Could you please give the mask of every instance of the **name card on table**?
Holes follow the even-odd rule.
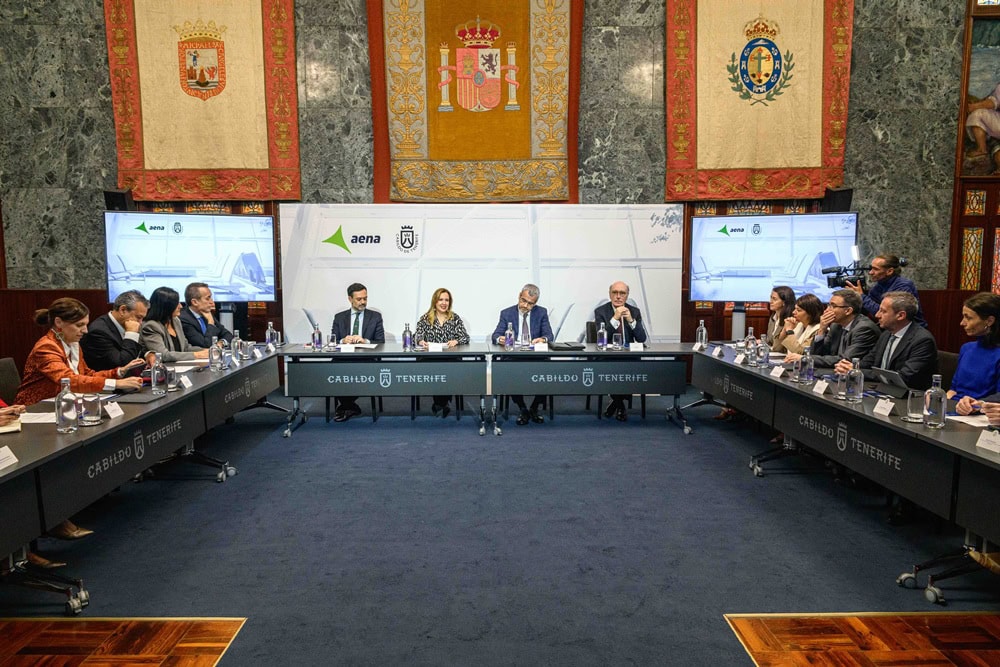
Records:
[[[114,419],[123,416],[124,412],[120,405],[116,402],[112,401],[104,402],[104,409],[106,413],[110,419]]]
[[[540,342],[533,345],[533,350],[536,352],[549,352],[549,347],[547,342]]]
[[[428,352],[441,352],[444,350],[446,343],[438,343],[430,342],[427,343],[428,347]]]
[[[976,447],[998,454],[1000,454],[1000,432],[990,429],[984,429],[976,443]]]
[[[818,380],[814,385],[812,391],[817,394],[825,394],[828,390],[829,386],[829,382],[825,380]]]
[[[0,469],[14,464],[19,461],[8,446],[4,446],[0,448]]]
[[[193,383],[187,375],[182,375],[179,379],[179,383],[184,389],[188,389],[192,387]]]
[[[644,344],[641,342],[631,342],[629,345],[629,350],[632,352],[642,352],[644,349]]]
[[[734,360],[734,364],[740,365],[744,363],[746,358],[746,355],[742,353],[738,354],[737,354]]]
[[[895,407],[895,404],[893,400],[889,398],[882,398],[877,401],[873,411],[876,414],[887,417],[892,414]]]
[[[264,356],[260,348],[254,347],[252,354],[253,358],[258,359],[260,359]]]
[[[712,355],[716,357],[720,357],[720,358],[724,356],[724,348],[722,345],[718,345],[713,349]]]
[[[353,353],[355,350],[355,346],[352,344],[341,344],[339,347],[339,351],[342,353]]]
[[[276,349],[275,345],[272,343],[268,343],[265,347],[266,352],[270,354],[271,353],[275,353]]]
[[[785,369],[780,365],[776,365],[770,372],[769,376],[776,378],[780,378],[783,374]]]
[[[706,346],[704,344],[700,343],[696,343],[692,346],[691,350],[696,352],[705,350]]]

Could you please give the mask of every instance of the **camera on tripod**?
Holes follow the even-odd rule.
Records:
[[[854,285],[860,285],[862,289],[866,288],[866,273],[870,268],[870,266],[862,266],[856,261],[846,266],[838,266],[823,268],[820,273],[827,275],[827,284],[829,288],[847,288],[848,281]]]

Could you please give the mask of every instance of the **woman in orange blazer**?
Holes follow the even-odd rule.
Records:
[[[126,376],[133,367],[146,364],[143,359],[137,359],[125,366],[105,371],[95,371],[89,368],[80,352],[79,341],[86,332],[89,321],[89,308],[79,301],[71,298],[61,298],[54,301],[48,308],[35,311],[36,324],[49,327],[48,331],[36,342],[25,363],[24,371],[15,404],[31,405],[45,399],[54,397],[60,392],[60,380],[69,377],[71,390],[77,393],[113,392],[117,389],[134,390],[141,388],[141,378]]]
[[[79,341],[86,332],[89,321],[89,309],[80,301],[70,298],[61,298],[54,301],[48,308],[35,311],[35,323],[50,328],[35,344],[25,363],[24,372],[15,403],[30,405],[59,394],[61,378],[69,377],[71,390],[82,393],[108,391],[119,389],[134,390],[141,388],[141,377],[125,377],[132,368],[146,363],[143,359],[137,359],[125,366],[105,371],[95,371],[89,368],[80,352]],[[50,536],[66,539],[77,539],[93,533],[66,520],[49,532]]]

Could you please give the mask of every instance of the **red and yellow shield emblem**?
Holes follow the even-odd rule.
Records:
[[[205,100],[220,94],[225,89],[226,83],[225,45],[221,37],[226,26],[216,27],[213,20],[206,25],[200,19],[195,23],[186,22],[183,27],[174,26],[180,38],[177,44],[177,53],[179,68],[179,81],[181,89],[187,94]]]

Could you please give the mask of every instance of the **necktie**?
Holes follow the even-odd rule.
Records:
[[[892,335],[889,340],[886,347],[886,351],[883,360],[882,364],[882,368],[888,369],[892,356],[895,344],[898,339],[895,335]]]
[[[629,327],[625,319],[623,317],[620,321],[620,328],[622,335],[622,342],[626,347],[629,343],[628,336],[629,338]]]
[[[847,346],[847,340],[849,336],[849,331],[842,329],[839,341],[838,350],[838,356],[844,359],[844,354],[846,350]]]
[[[530,342],[530,334],[528,322],[528,313],[522,313],[522,319],[520,337],[521,341],[526,343]]]
[[[359,335],[359,326],[361,314],[359,310],[355,315],[354,323],[353,324],[352,335]]]
[[[205,318],[199,316],[199,318],[198,318],[201,330],[202,333],[205,334],[207,330],[207,327]]]

